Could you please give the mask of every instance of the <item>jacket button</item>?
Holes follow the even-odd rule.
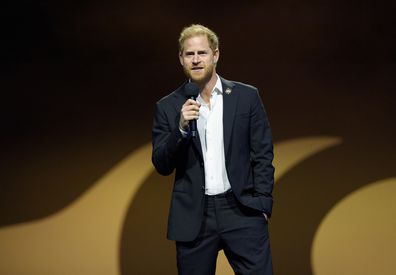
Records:
[[[204,191],[205,187],[203,184],[201,187]]]

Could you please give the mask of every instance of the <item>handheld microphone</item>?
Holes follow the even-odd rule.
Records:
[[[186,96],[191,99],[196,100],[197,97],[199,93],[199,87],[196,83],[192,82],[188,82],[184,87]],[[189,122],[189,125],[192,137],[196,137],[197,135],[197,121],[198,120],[194,119]]]

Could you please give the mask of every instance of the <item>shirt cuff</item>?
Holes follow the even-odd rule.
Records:
[[[183,138],[187,138],[188,136],[188,132],[184,130],[183,130],[180,126],[179,129],[181,133]]]
[[[264,212],[262,212],[263,216],[265,217],[266,221],[268,221],[268,217],[266,213]]]

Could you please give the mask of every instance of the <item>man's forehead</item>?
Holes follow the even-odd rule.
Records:
[[[204,35],[196,35],[188,38],[184,41],[184,45],[185,47],[192,46],[199,46],[197,45],[209,47],[209,42],[206,36]]]

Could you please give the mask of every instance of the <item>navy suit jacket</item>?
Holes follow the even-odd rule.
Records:
[[[257,89],[252,86],[237,82],[221,79],[223,90],[223,126],[225,159],[228,178],[234,194],[238,201],[245,206],[264,212],[270,217],[272,210],[272,192],[274,180],[273,153],[273,148],[271,132],[267,116]],[[202,150],[199,137],[194,138],[190,137],[183,138],[179,129],[180,111],[187,98],[184,93],[184,84],[175,91],[157,102],[153,123],[152,136],[153,149],[152,154],[152,161],[157,171],[163,175],[169,175],[176,169],[168,220],[168,230],[167,237],[172,240],[181,241],[193,241],[197,236],[202,225],[204,200],[205,180]]]

